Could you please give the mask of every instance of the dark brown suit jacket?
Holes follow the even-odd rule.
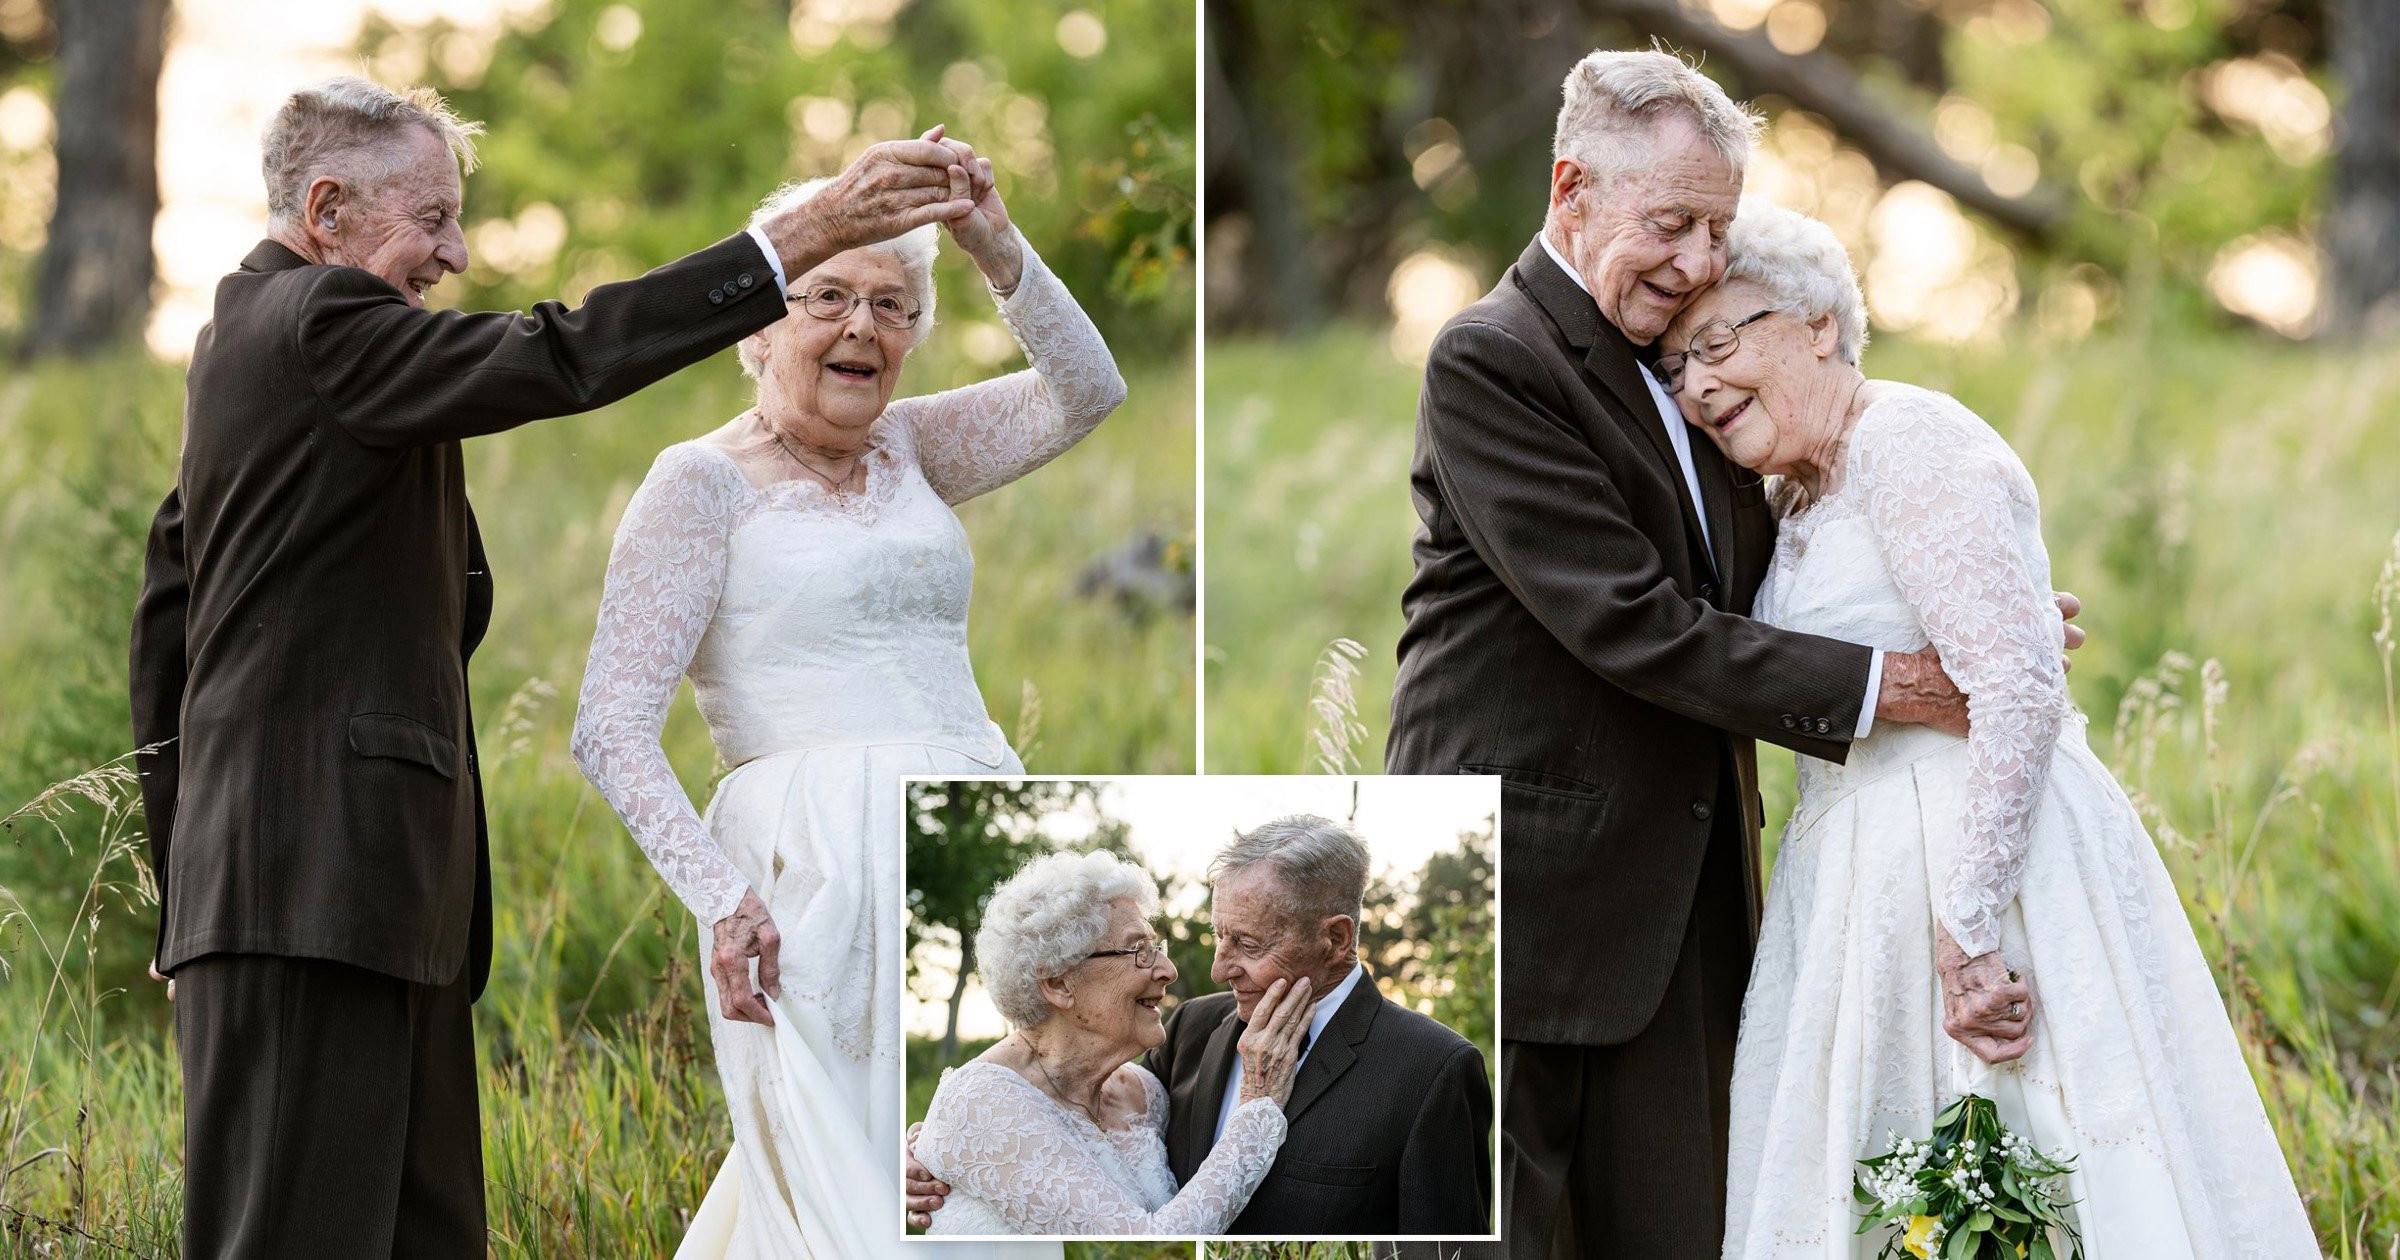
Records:
[[[1446,1026],[1383,998],[1370,975],[1362,979],[1308,1051],[1286,1106],[1288,1132],[1275,1163],[1227,1232],[1236,1235],[1324,1234],[1368,1238],[1415,1234],[1476,1235],[1490,1229],[1492,1095],[1482,1056],[1474,1045]],[[1167,1042],[1150,1052],[1145,1062],[1168,1088],[1170,1107],[1167,1138],[1170,1166],[1180,1183],[1188,1183],[1214,1144],[1216,1125],[1242,1028],[1233,994],[1225,991],[1184,1002],[1167,1018]]]
[[[1869,648],[1771,628],[1744,617],[1771,558],[1776,529],[1758,477],[1729,464],[1702,434],[1691,442],[1704,502],[1693,504],[1633,346],[1535,240],[1491,292],[1447,323],[1429,351],[1410,484],[1419,519],[1385,764],[1390,773],[1489,773],[1502,777],[1503,1037],[1583,1046],[1620,1044],[1648,1025],[1673,973],[1715,813],[1735,808],[1748,815],[1754,912],[1758,814],[1753,739],[1768,739],[1824,759],[1843,760],[1864,699]],[[1716,547],[1713,558],[1700,533],[1703,512]],[[1730,801],[1719,788],[1727,771],[1738,787]]]
[[[735,342],[784,315],[769,262],[744,234],[633,280],[595,288],[579,309],[545,301],[524,314],[422,311],[366,270],[308,264],[281,245],[263,241],[217,289],[213,321],[200,334],[190,369],[180,478],[154,520],[131,644],[131,696],[137,745],[171,742],[139,763],[163,910],[156,960],[162,971],[213,952],[329,958],[422,984],[448,983],[471,963],[479,992],[491,944],[488,851],[465,663],[488,625],[493,589],[465,488],[460,440],[606,404]]]

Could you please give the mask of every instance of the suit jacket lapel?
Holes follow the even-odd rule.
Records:
[[[1181,1166],[1195,1169],[1203,1162],[1215,1142],[1217,1124],[1224,1099],[1227,1079],[1237,1055],[1237,1042],[1243,1026],[1235,1006],[1228,1002],[1226,1016],[1210,1034],[1199,1063],[1193,1120],[1177,1137],[1177,1145],[1184,1149],[1185,1160]]]
[[[1285,1109],[1288,1124],[1296,1124],[1305,1112],[1357,1060],[1356,1045],[1367,1037],[1383,999],[1370,973],[1360,976],[1360,981],[1309,1049]]]
[[[1710,558],[1718,576],[1719,607],[1729,609],[1735,568],[1735,534],[1732,515],[1731,486],[1734,470],[1714,442],[1695,433],[1690,438],[1695,470],[1703,498],[1712,553]]]
[[[1703,564],[1714,566],[1704,540],[1698,506],[1692,502],[1679,460],[1655,400],[1643,378],[1645,370],[1634,355],[1632,343],[1600,314],[1592,298],[1551,259],[1538,237],[1530,243],[1514,269],[1521,286],[1545,309],[1570,346],[1585,351],[1583,366],[1621,404],[1612,417],[1635,432],[1657,453],[1680,507],[1689,537]]]

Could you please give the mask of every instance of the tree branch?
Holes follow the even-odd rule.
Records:
[[[1591,16],[1617,19],[1672,44],[1702,50],[1737,76],[1750,95],[1776,94],[1821,117],[1887,174],[1920,180],[1950,194],[1962,204],[2021,237],[2044,242],[2055,234],[2065,219],[2067,200],[2056,188],[2043,183],[2023,197],[2007,197],[1992,189],[1980,173],[1949,157],[1925,134],[1894,117],[1889,107],[1869,99],[1856,77],[1833,58],[1820,54],[1790,55],[1777,50],[1761,35],[1734,32],[1689,11],[1676,0],[1585,0],[1584,7]]]

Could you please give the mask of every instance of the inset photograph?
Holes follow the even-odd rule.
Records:
[[[1495,1181],[1499,780],[1481,777],[1217,777],[911,780],[907,788],[905,995],[907,1156],[903,1159],[912,1231],[972,1238],[1112,1236],[1361,1239],[1491,1237]]]

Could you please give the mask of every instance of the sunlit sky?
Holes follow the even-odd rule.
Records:
[[[1435,852],[1455,848],[1461,832],[1480,829],[1498,811],[1498,780],[1480,776],[1362,777],[1240,776],[1213,775],[1202,777],[1132,777],[1106,781],[1101,810],[1130,824],[1130,845],[1154,874],[1176,875],[1197,886],[1211,858],[1239,832],[1288,814],[1310,813],[1349,823],[1369,849],[1375,874],[1400,880],[1415,874]],[[972,981],[961,1014],[961,1037],[996,1037],[1006,1028],[978,985]],[[904,1027],[910,1035],[939,1036],[947,1013],[946,1001],[922,1001],[911,993]],[[928,993],[948,994],[956,955],[928,947],[923,953],[929,968],[917,987]],[[1087,820],[1062,816],[1050,833],[1070,843],[1090,833]],[[1197,887],[1190,903],[1170,907],[1184,913],[1197,907]]]

